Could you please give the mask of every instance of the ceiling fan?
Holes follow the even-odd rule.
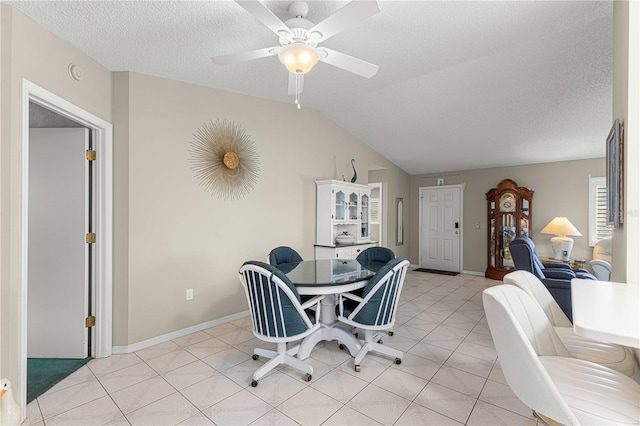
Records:
[[[346,54],[329,49],[318,45],[336,34],[367,19],[380,11],[377,1],[354,0],[316,25],[305,18],[309,10],[308,4],[301,1],[295,1],[288,7],[292,18],[283,22],[261,2],[256,0],[236,0],[238,4],[253,15],[278,36],[280,45],[244,52],[211,57],[215,64],[224,65],[278,55],[279,59],[289,71],[289,79],[288,94],[296,96],[295,103],[300,108],[299,96],[302,91],[303,75],[310,71],[317,62],[321,61],[363,77],[370,78],[378,72],[378,66]]]

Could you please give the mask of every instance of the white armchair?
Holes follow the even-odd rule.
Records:
[[[637,424],[640,418],[640,385],[630,378],[612,369],[581,359],[573,358],[559,337],[542,309],[527,293],[513,285],[500,285],[484,290],[483,303],[489,327],[506,381],[517,397],[548,424],[578,425]]]
[[[542,282],[532,274],[526,271],[514,271],[504,277],[504,283],[515,285],[527,293],[532,299],[538,303],[545,313],[550,323],[570,353],[573,357],[597,363],[613,369],[629,376],[633,376],[635,371],[635,363],[634,356],[630,349],[623,346],[583,337],[574,332],[572,324],[558,305]]]
[[[597,242],[594,246],[592,256],[593,260],[591,260],[590,265],[595,275],[599,281],[609,281],[611,272],[612,250],[611,248],[612,244],[611,237],[607,237]]]

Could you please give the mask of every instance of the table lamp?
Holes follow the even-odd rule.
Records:
[[[554,253],[554,257],[556,260],[569,261],[574,241],[570,236],[583,236],[571,223],[566,217],[556,217],[540,231],[543,234],[554,234],[555,236],[551,238],[551,245]]]

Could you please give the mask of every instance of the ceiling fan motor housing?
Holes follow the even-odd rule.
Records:
[[[304,18],[308,14],[309,8],[308,4],[305,2],[300,1],[296,1],[290,4],[288,11],[293,17],[297,17]]]

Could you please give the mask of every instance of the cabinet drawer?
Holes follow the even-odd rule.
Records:
[[[336,248],[335,251],[336,256],[334,257],[341,259],[352,259],[356,258],[353,255],[353,251],[351,247],[344,247],[342,248]]]

